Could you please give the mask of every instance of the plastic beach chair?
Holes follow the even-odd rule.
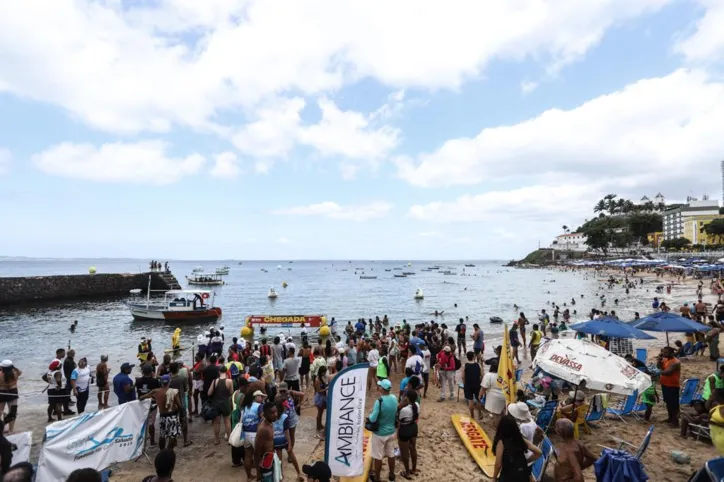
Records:
[[[553,454],[553,446],[548,437],[545,436],[540,446],[542,452],[542,456],[535,461],[531,467],[531,472],[536,482],[540,482],[545,474],[547,466]]]
[[[619,444],[618,450],[627,450],[626,447],[635,448],[637,453],[633,454],[637,459],[641,459],[650,443],[651,438],[654,430],[654,426],[652,424],[647,432],[647,433],[642,441],[640,446],[636,447],[635,445],[628,442],[624,440],[614,437],[610,437],[614,440]],[[610,447],[606,447],[601,445],[597,445],[600,447],[611,449]]]
[[[607,413],[617,416],[620,420],[626,423],[623,417],[624,416],[632,415],[638,396],[638,392],[636,391],[631,395],[626,397],[623,402],[620,408],[616,409],[612,408],[607,408]]]
[[[515,381],[520,383],[524,369],[520,368],[521,369],[517,369],[515,373]]]
[[[647,349],[645,348],[637,348],[636,351],[636,358],[641,361],[645,363],[647,362]]]
[[[583,404],[576,409],[576,418],[574,422],[574,435],[575,439],[579,439],[579,427],[582,427],[585,432],[590,434],[592,432],[590,428],[586,422],[590,406],[587,404]]]
[[[686,379],[681,391],[680,400],[680,405],[690,405],[694,398],[695,397],[700,380],[697,378]]]
[[[705,468],[712,481],[720,481],[724,479],[724,457],[719,457],[706,462],[705,464]]]
[[[545,403],[545,405],[541,408],[537,414],[536,418],[536,422],[543,432],[547,433],[555,416],[556,411],[559,402],[557,400],[553,400]]]
[[[601,398],[600,394],[594,395],[594,401],[591,402],[590,410],[586,416],[586,421],[587,427],[596,427],[594,423],[600,422],[605,423],[603,424],[608,425],[604,417],[606,412],[606,408],[602,408],[599,410],[595,410],[595,406],[602,407],[604,406],[601,400],[599,403],[594,403],[596,397]]]

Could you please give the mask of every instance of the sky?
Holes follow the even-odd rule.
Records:
[[[724,0],[517,0],[508,2],[401,0],[27,0],[0,4],[0,255],[52,257],[151,257],[163,259],[516,259],[593,216],[592,207],[607,192],[635,200],[661,192],[669,201],[706,194],[721,199],[724,144]]]

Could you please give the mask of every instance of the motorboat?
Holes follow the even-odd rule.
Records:
[[[385,269],[386,272],[390,272],[393,270],[389,269]]]
[[[145,302],[129,302],[125,303],[134,319],[139,320],[158,320],[175,322],[186,321],[196,322],[209,321],[216,322],[222,315],[221,308],[212,306],[208,301],[214,293],[204,290],[173,290],[165,292],[163,300],[150,300],[150,290]]]
[[[402,274],[406,276],[413,275],[415,275],[415,272],[403,272]]]
[[[190,276],[186,276],[187,283],[190,285],[209,286],[217,286],[225,284],[221,274],[209,274],[197,273]]]
[[[414,299],[419,300],[420,300],[424,299],[424,295],[422,289],[418,288],[414,296]]]
[[[271,299],[275,299],[279,296],[278,295],[274,288],[272,286],[269,290],[268,294],[268,298]]]
[[[473,264],[465,264],[465,267],[475,267],[475,265]]]
[[[360,279],[377,279],[377,276],[366,276],[362,275],[361,277],[360,275]]]
[[[432,270],[438,270],[442,267],[438,265],[434,266],[433,266],[428,269]]]
[[[201,266],[197,266],[192,269],[192,273],[200,273],[204,271],[204,268]]]
[[[142,289],[138,288],[136,289],[132,289],[128,292],[132,295],[140,295],[142,293]]]
[[[215,269],[215,273],[221,275],[228,275],[230,270],[230,267],[226,265],[225,266],[218,268]]]
[[[396,278],[405,278],[408,276],[404,274],[394,274],[393,276]]]
[[[503,323],[503,322],[502,318],[495,316],[491,317],[489,319],[491,323]]]
[[[281,264],[280,266],[279,264],[277,267],[277,270],[281,270],[282,268]]]

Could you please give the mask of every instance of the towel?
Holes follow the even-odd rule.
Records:
[[[173,406],[174,400],[177,395],[179,392],[177,389],[169,388],[166,393],[166,401],[165,406],[166,410],[170,410]]]

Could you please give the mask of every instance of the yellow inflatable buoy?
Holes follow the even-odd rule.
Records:
[[[91,266],[89,269],[89,274],[95,274],[96,272],[96,268],[95,266]]]
[[[285,288],[289,285],[287,284],[285,280],[282,284],[282,287]]]
[[[241,330],[240,334],[242,338],[250,340],[253,338],[254,331],[249,318],[247,317],[246,321],[245,322],[245,326],[242,327]]]
[[[325,338],[329,336],[331,332],[329,326],[327,325],[327,321],[325,316],[321,316],[321,325],[319,331],[319,333],[322,338]]]
[[[174,332],[172,336],[172,347],[175,351],[176,350],[180,349],[180,341],[181,329],[177,327]]]

